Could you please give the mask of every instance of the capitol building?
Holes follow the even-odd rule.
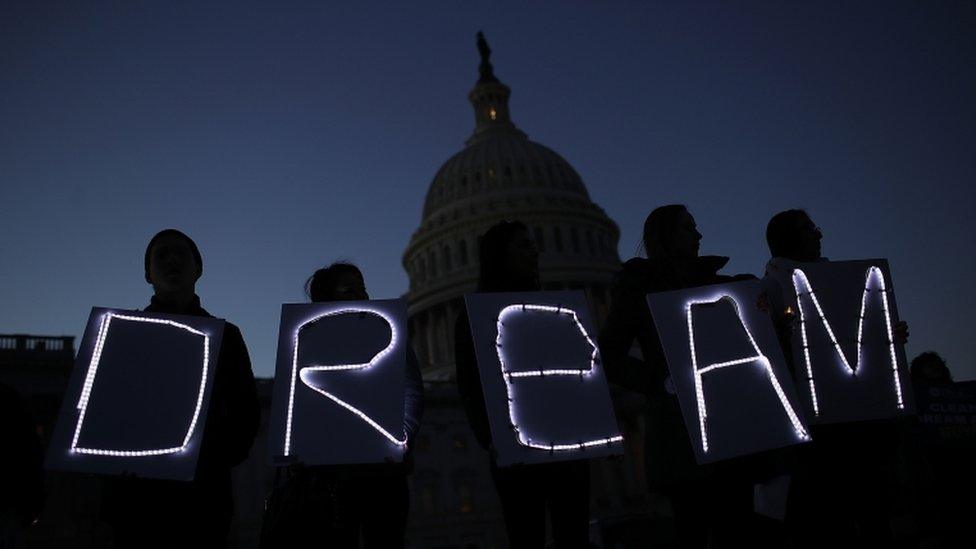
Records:
[[[481,56],[478,80],[468,96],[474,110],[475,126],[463,149],[449,158],[435,174],[427,192],[421,220],[403,256],[403,265],[409,275],[408,305],[410,338],[423,368],[426,409],[415,447],[415,469],[411,479],[411,504],[407,536],[410,547],[486,549],[507,547],[501,510],[488,467],[488,455],[476,444],[454,384],[454,324],[462,308],[463,296],[476,290],[478,275],[478,237],[501,220],[520,220],[530,228],[539,250],[540,281],[545,290],[579,290],[585,293],[596,325],[600,328],[608,310],[611,279],[620,268],[617,225],[592,201],[580,176],[564,158],[544,145],[533,142],[513,123],[509,108],[510,89],[495,76],[487,43],[479,32],[478,46]],[[646,489],[638,477],[630,440],[642,444],[631,419],[619,418],[628,438],[628,455],[618,460],[591,460],[591,536],[601,546],[633,546],[632,532],[646,527],[647,511]]]
[[[501,549],[508,546],[501,509],[489,470],[487,454],[476,444],[454,384],[454,323],[462,307],[463,295],[475,291],[478,277],[478,237],[498,221],[518,219],[530,227],[539,250],[540,278],[544,289],[584,291],[598,328],[607,314],[611,279],[620,266],[617,250],[619,228],[589,196],[583,181],[570,164],[553,150],[532,141],[513,123],[509,109],[510,89],[495,76],[487,43],[479,33],[478,46],[481,56],[478,81],[468,95],[475,114],[475,126],[463,149],[449,158],[435,174],[426,195],[421,221],[403,255],[403,264],[409,275],[409,333],[424,372],[425,414],[414,445],[407,541],[408,548],[467,549]],[[619,418],[629,452],[623,458],[591,460],[591,537],[599,547],[648,546],[635,533],[656,530],[648,526],[650,505],[639,474],[640,429],[631,416]],[[0,336],[0,379],[28,397],[42,438],[52,431],[75,356],[74,338],[12,334]],[[46,509],[31,535],[31,546],[45,548],[110,546],[110,530],[99,520],[101,481],[96,476],[48,472]],[[229,541],[231,547],[258,548],[266,498],[283,477],[274,467],[267,452],[273,379],[256,380],[262,409],[259,433],[248,459],[233,470],[235,510]]]
[[[576,289],[584,291],[599,326],[609,304],[609,283],[621,264],[617,251],[619,228],[590,198],[581,177],[566,160],[548,147],[532,141],[513,122],[509,108],[510,89],[495,76],[486,40],[479,34],[480,65],[478,81],[468,95],[474,111],[475,126],[463,149],[449,158],[435,174],[427,192],[420,226],[416,229],[403,256],[403,265],[409,276],[409,331],[422,365],[426,364],[424,380],[447,380],[453,377],[453,326],[462,305],[463,294],[475,291],[478,275],[477,238],[498,221],[518,219],[531,228],[539,250],[540,277],[544,289]]]

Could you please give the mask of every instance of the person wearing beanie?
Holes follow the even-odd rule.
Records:
[[[150,274],[150,267],[151,255],[154,251],[160,258],[168,250],[165,245],[159,249],[153,250],[154,246],[162,240],[165,244],[171,244],[173,240],[177,240],[181,242],[177,247],[186,246],[196,266],[196,278],[202,277],[203,267],[202,257],[195,242],[188,236],[184,233],[176,229],[171,228],[160,231],[152,237],[144,253],[144,259],[145,279],[147,283],[153,284]]]
[[[239,329],[233,323],[225,322],[212,393],[195,479],[189,482],[123,477],[112,478],[106,485],[102,503],[102,517],[113,529],[115,547],[160,547],[186,543],[209,547],[225,547],[233,512],[231,478],[231,469],[247,458],[258,429],[260,411],[255,382],[246,345]],[[208,317],[214,317],[201,306],[194,287],[204,271],[202,257],[197,246],[189,236],[175,229],[165,229],[151,238],[144,254],[145,280],[154,288],[151,303],[143,310],[150,312]]]

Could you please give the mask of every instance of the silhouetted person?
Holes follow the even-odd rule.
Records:
[[[644,221],[643,240],[647,258],[635,257],[626,262],[614,281],[610,311],[599,339],[601,352],[609,381],[647,396],[648,404],[645,420],[645,470],[649,491],[667,495],[673,508],[677,547],[688,548],[739,546],[742,542],[753,541],[750,532],[755,518],[752,512],[753,474],[747,470],[752,464],[743,459],[698,466],[670,376],[665,356],[646,301],[646,294],[756,278],[751,275],[724,275],[717,273],[730,259],[726,257],[699,255],[701,236],[693,217],[684,205],[668,205],[654,209]],[[639,346],[641,358],[630,356],[635,341]]]
[[[24,546],[27,529],[40,513],[44,500],[43,473],[43,455],[41,443],[35,429],[35,424],[27,404],[18,392],[5,384],[0,383],[0,438],[3,442],[3,449],[0,453],[0,549],[16,549]]]
[[[769,221],[766,231],[766,238],[771,257],[766,267],[767,276],[776,271],[790,272],[801,263],[825,262],[829,260],[822,255],[821,244],[823,233],[805,211],[800,209],[792,209],[777,213]],[[783,315],[784,311],[782,292],[769,275],[764,280],[774,316],[779,328],[784,322]],[[893,328],[893,334],[897,342],[904,344],[908,338],[908,326],[904,321],[900,321]],[[792,362],[792,355],[788,353],[787,359]],[[793,322],[791,318],[785,322]]]
[[[928,351],[920,354],[911,361],[910,368],[910,376],[913,382],[931,385],[944,385],[953,383],[952,375],[944,359],[936,352]]]
[[[896,466],[904,431],[896,420],[876,420],[827,425],[811,425],[812,442],[795,448],[795,469],[791,482],[787,516],[787,521],[795,547],[854,546],[886,546],[894,542],[889,520],[894,510],[892,503],[898,493]],[[804,210],[794,209],[777,213],[769,221],[766,232],[767,243],[772,257],[767,264],[763,283],[771,305],[771,314],[790,367],[795,371],[791,340],[795,324],[795,312],[785,306],[783,290],[772,275],[778,272],[787,275],[804,263],[827,262],[821,251],[822,231]],[[907,323],[899,322],[893,329],[895,340],[903,344],[908,338]]]
[[[913,487],[917,494],[920,521],[928,537],[939,539],[943,548],[971,547],[974,543],[973,518],[976,514],[976,504],[972,496],[976,488],[976,436],[973,421],[976,404],[976,383],[971,381],[955,383],[946,362],[939,354],[930,351],[919,354],[912,360],[910,370],[920,423],[916,426],[912,457],[917,473]]]
[[[122,477],[112,478],[107,482],[102,505],[103,519],[113,527],[116,548],[185,546],[225,547],[233,510],[231,478],[231,469],[246,459],[257,432],[260,413],[255,384],[247,349],[239,329],[230,322],[225,322],[195,480],[190,482]],[[212,317],[201,305],[194,286],[203,272],[202,257],[195,243],[185,233],[168,228],[156,234],[149,242],[144,256],[145,278],[155,291],[146,312]]]
[[[455,344],[456,374],[458,389],[469,421],[480,445],[489,452],[491,474],[501,503],[510,545],[513,549],[545,547],[546,513],[547,507],[556,548],[586,547],[588,542],[589,510],[589,460],[577,460],[543,464],[517,465],[501,468],[496,465],[494,450],[467,311],[462,309],[455,325]],[[538,250],[526,226],[519,221],[505,221],[492,226],[481,238],[479,244],[480,273],[478,292],[516,292],[539,291]]]
[[[262,547],[316,547],[357,548],[361,538],[365,549],[393,549],[404,546],[409,504],[407,476],[411,471],[413,442],[419,429],[424,407],[423,384],[417,358],[408,344],[407,352],[403,429],[407,439],[407,453],[403,463],[312,466],[299,465],[292,467],[277,514],[272,525],[265,524]],[[306,281],[306,292],[312,302],[355,301],[370,299],[360,270],[354,264],[338,262],[318,270]]]
[[[767,225],[766,234],[767,244],[773,258],[784,258],[797,262],[816,262],[826,260],[821,255],[821,243],[823,236],[821,229],[816,225],[804,210],[792,209],[777,213],[772,217]]]

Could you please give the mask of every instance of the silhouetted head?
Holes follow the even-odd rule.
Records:
[[[767,226],[766,233],[767,242],[772,257],[781,257],[801,262],[810,262],[819,260],[821,256],[821,241],[823,236],[819,228],[804,210],[792,209],[777,213],[772,217]]]
[[[691,259],[698,257],[700,243],[702,236],[698,230],[695,220],[684,205],[674,204],[659,207],[653,210],[647,217],[644,224],[643,237],[644,247],[648,258],[656,260]]]
[[[953,381],[951,373],[945,361],[940,355],[935,352],[930,351],[922,353],[913,359],[910,366],[910,376],[913,381],[931,384],[951,383]]]
[[[319,269],[306,281],[305,287],[306,293],[312,302],[362,300],[368,300],[369,296],[366,290],[363,276],[359,268],[349,262],[335,262],[327,267]]]
[[[152,285],[157,295],[192,293],[203,269],[202,257],[194,241],[184,233],[175,229],[166,229],[153,236],[146,248],[144,260],[146,281]]]
[[[480,291],[529,291],[537,289],[539,281],[538,260],[539,254],[535,243],[527,227],[519,221],[502,221],[488,229],[479,239],[479,254],[480,274],[478,287]]]

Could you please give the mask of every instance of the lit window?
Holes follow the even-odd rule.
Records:
[[[492,121],[496,120],[497,114],[496,110],[492,107],[489,110],[489,117]]]

